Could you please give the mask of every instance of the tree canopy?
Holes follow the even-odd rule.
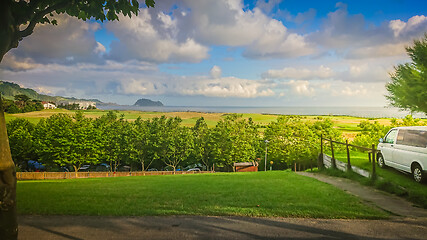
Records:
[[[139,4],[137,0],[46,0],[30,0],[26,1],[6,0],[0,1],[0,63],[5,54],[11,49],[18,47],[19,41],[32,34],[34,29],[37,24],[57,24],[54,13],[59,14],[65,14],[76,17],[83,20],[93,19],[103,21],[118,20],[118,15],[122,14],[129,17],[133,14],[137,15],[139,10]],[[145,0],[146,7],[154,7],[154,0]]]
[[[386,89],[390,94],[385,97],[390,101],[390,105],[403,109],[409,110],[413,112],[422,112],[427,113],[427,34],[425,34],[423,39],[415,40],[413,46],[406,47],[406,51],[412,61],[411,63],[400,64],[395,67],[395,72],[391,74],[391,82],[386,85]]]

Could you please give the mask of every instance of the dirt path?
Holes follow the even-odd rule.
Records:
[[[347,192],[360,198],[368,203],[376,206],[384,210],[392,213],[398,216],[408,217],[415,218],[427,218],[427,210],[422,208],[416,207],[411,203],[402,198],[398,197],[394,195],[383,192],[370,187],[364,186],[356,182],[343,178],[334,177],[316,173],[302,172],[298,172],[299,176],[300,175],[311,177],[323,182],[328,183],[337,187]]]
[[[318,219],[280,218],[219,217],[193,216],[145,217],[96,217],[74,216],[19,216],[19,239],[39,239],[48,240],[52,239],[93,240],[122,239],[255,239],[424,239],[427,234],[427,220],[413,219],[377,220],[352,220]]]

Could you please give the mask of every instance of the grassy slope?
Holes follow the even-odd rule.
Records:
[[[330,185],[289,172],[274,172],[240,173],[225,173],[190,175],[132,177],[37,181],[19,181],[17,189],[19,214],[68,215],[96,215],[129,216],[154,215],[223,215],[256,216],[304,217],[325,218],[385,218],[387,214],[360,203],[360,200]]]
[[[357,179],[361,181],[366,184],[375,184],[377,188],[402,196],[422,207],[427,208],[427,184],[421,184],[414,182],[411,175],[400,172],[392,168],[387,167],[383,169],[378,167],[376,164],[376,172],[378,176],[384,178],[384,180],[373,183],[366,179]],[[372,171],[372,162],[368,162],[368,154],[356,151],[351,151],[350,159],[352,165],[357,166],[370,172]],[[347,162],[347,156],[345,152],[335,153],[335,158],[343,162]],[[404,187],[402,188],[398,187],[396,186]]]

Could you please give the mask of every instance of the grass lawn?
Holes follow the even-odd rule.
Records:
[[[329,218],[387,218],[388,214],[362,204],[360,200],[330,185],[286,171],[274,171],[270,172],[242,173],[228,173],[127,177],[60,180],[32,181],[18,181],[17,190],[18,214],[65,215],[139,216],[148,215],[224,215]]]
[[[359,179],[355,179],[367,185],[374,185],[379,189],[404,197],[422,207],[427,208],[427,183],[421,184],[415,182],[410,174],[406,174],[389,167],[381,168],[376,164],[376,174],[384,179],[372,182],[368,179],[362,177]],[[350,159],[352,165],[357,166],[370,172],[372,171],[372,162],[368,162],[368,154],[357,151],[350,151]],[[335,158],[343,162],[347,162],[347,157],[346,152],[340,152],[335,154]],[[349,176],[351,178],[355,177]]]

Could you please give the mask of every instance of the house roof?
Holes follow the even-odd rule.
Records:
[[[234,163],[235,168],[237,166],[258,166],[258,162],[254,162],[254,161],[252,162],[242,162]]]

